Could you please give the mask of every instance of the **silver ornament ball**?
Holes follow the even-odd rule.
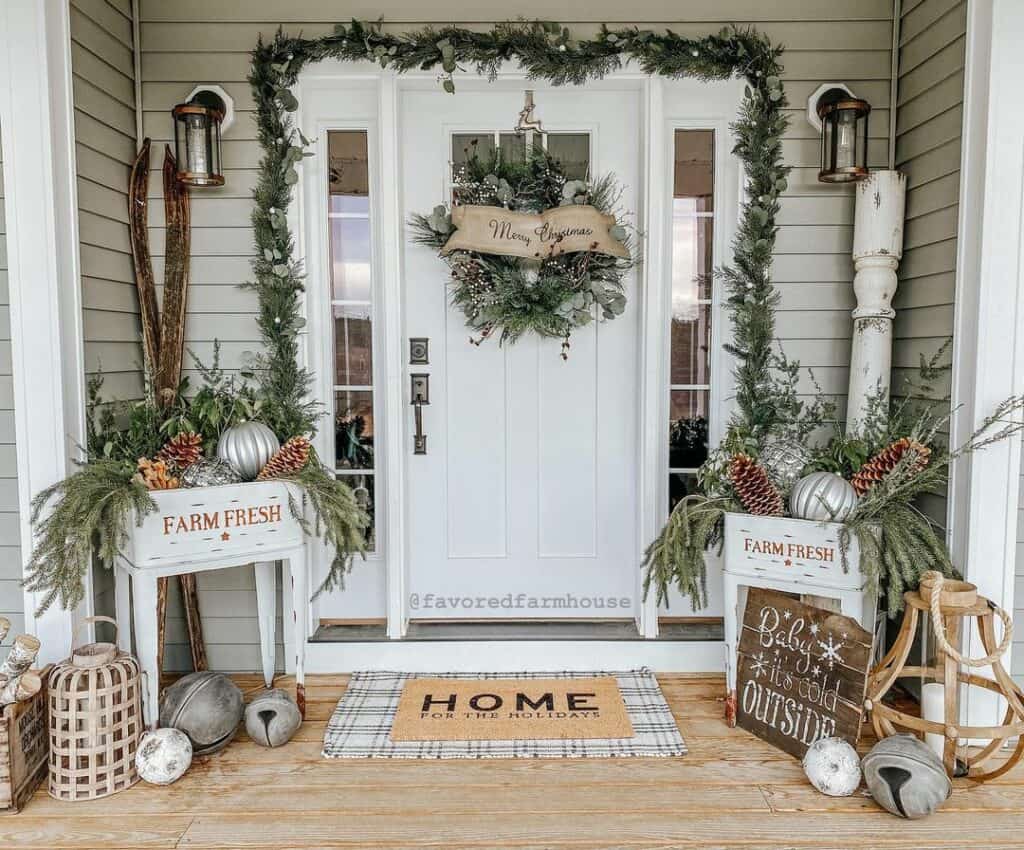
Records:
[[[840,476],[830,472],[815,472],[801,478],[793,487],[789,499],[791,515],[798,518],[821,522],[829,521],[844,522],[856,507],[858,498],[852,485]]]
[[[860,761],[855,749],[844,739],[835,737],[816,740],[806,751],[802,763],[805,774],[813,786],[822,793],[831,796],[850,796],[858,789],[861,779]]]
[[[254,698],[245,709],[245,721],[246,729],[253,741],[262,746],[273,748],[286,744],[292,737],[301,725],[301,715],[296,704],[283,689],[270,689]]]
[[[773,481],[784,493],[788,493],[799,478],[810,460],[810,453],[806,446],[795,440],[778,437],[767,440],[759,453],[759,461]]]
[[[229,463],[219,458],[203,458],[188,466],[183,472],[181,478],[182,486],[187,488],[217,486],[242,482],[242,477],[236,469]]]
[[[919,819],[933,813],[952,794],[952,784],[939,757],[924,743],[911,734],[898,734],[879,741],[862,760],[865,781],[873,799],[890,813],[909,819]]]
[[[219,458],[231,464],[246,481],[254,480],[258,474],[280,447],[280,443],[273,430],[263,423],[254,421],[247,421],[227,428],[222,434],[218,443],[217,454]]]
[[[178,780],[188,769],[192,762],[193,752],[192,743],[186,734],[175,728],[162,728],[143,733],[136,755],[136,768],[141,778],[146,782],[157,785],[169,785]]]

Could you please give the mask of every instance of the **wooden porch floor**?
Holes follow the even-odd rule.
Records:
[[[940,813],[920,822],[904,822],[882,811],[866,796],[829,799],[810,788],[796,760],[738,729],[728,729],[721,720],[723,682],[720,676],[658,676],[691,751],[684,759],[413,761],[320,759],[323,728],[344,688],[346,676],[315,676],[308,682],[309,718],[293,742],[271,751],[250,743],[244,731],[224,753],[196,762],[185,777],[169,789],[141,784],[105,800],[72,804],[56,802],[41,789],[21,814],[0,818],[0,847],[5,848],[270,848],[357,848],[399,850],[416,847],[539,850],[543,848],[744,848],[762,850],[789,848],[963,848],[1024,847],[1024,764],[994,783],[974,788],[962,782]],[[245,690],[260,686],[258,676],[236,677]]]

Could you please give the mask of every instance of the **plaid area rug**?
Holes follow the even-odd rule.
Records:
[[[326,727],[323,752],[325,758],[396,758],[423,759],[665,757],[686,755],[686,746],[653,673],[647,668],[626,672],[462,673],[408,673],[384,671],[355,672]],[[391,742],[389,734],[405,680],[425,677],[476,680],[493,678],[522,680],[589,677],[615,675],[634,730],[633,738],[609,739],[432,741]]]

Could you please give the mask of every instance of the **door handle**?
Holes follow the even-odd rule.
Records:
[[[429,404],[429,374],[415,373],[410,375],[411,383],[411,403],[414,408],[415,429],[414,438],[414,454],[423,455],[427,454],[426,443],[426,436],[423,430],[423,418],[422,409],[424,404]]]

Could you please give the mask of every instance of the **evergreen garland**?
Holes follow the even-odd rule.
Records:
[[[102,563],[109,568],[128,541],[128,524],[134,519],[140,526],[146,515],[156,510],[157,506],[144,484],[134,477],[134,469],[120,460],[93,460],[72,475],[37,494],[32,501],[31,522],[36,532],[36,543],[31,556],[24,585],[28,590],[45,592],[37,610],[39,615],[59,598],[64,609],[75,608],[84,598],[84,575],[92,561],[94,546]],[[52,510],[42,519],[43,513],[51,499],[55,500]]]
[[[305,64],[326,59],[369,61],[399,72],[438,68],[445,91],[455,92],[455,71],[468,68],[493,77],[504,62],[519,61],[529,77],[559,85],[579,85],[604,76],[632,62],[651,75],[716,81],[739,75],[747,81],[742,109],[732,128],[738,140],[734,151],[743,161],[749,197],[742,207],[732,263],[718,272],[728,287],[732,320],[738,414],[734,424],[749,433],[766,431],[779,421],[779,409],[771,402],[775,293],[769,277],[779,196],[785,189],[789,169],[782,164],[781,137],[788,122],[784,110],[787,103],[780,78],[782,49],[754,30],[725,27],[719,33],[698,38],[635,28],[602,29],[594,39],[576,39],[568,29],[552,22],[504,22],[483,33],[458,27],[426,28],[400,35],[385,33],[379,23],[338,24],[331,35],[313,39],[290,36],[279,30],[271,41],[260,40],[253,54],[249,79],[257,106],[258,136],[263,149],[252,217],[257,253],[252,265],[260,306],[258,322],[266,350],[256,365],[263,395],[268,401],[263,415],[278,433],[293,434],[311,431],[315,410],[306,399],[312,376],[298,364],[297,336],[303,324],[299,311],[302,276],[286,214],[308,141],[298,132],[291,116],[299,104],[291,90]]]

